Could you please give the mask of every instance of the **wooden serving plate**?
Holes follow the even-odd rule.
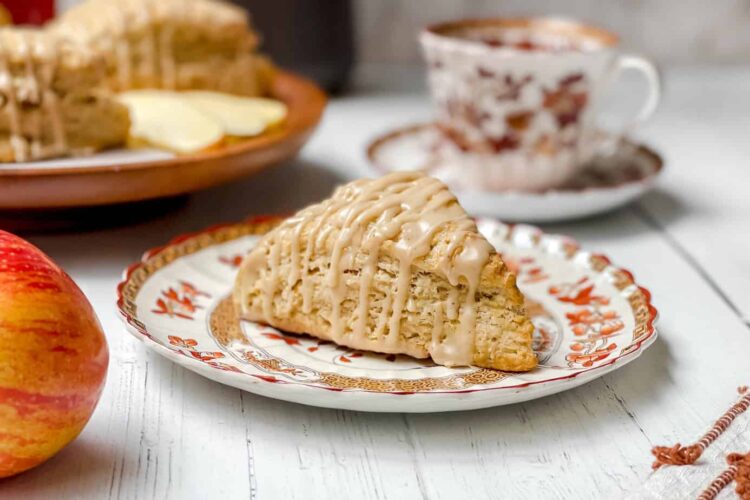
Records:
[[[100,153],[88,158],[57,160],[30,163],[0,164],[0,210],[39,209],[108,205],[167,197],[193,192],[250,175],[266,167],[295,156],[310,136],[320,119],[326,103],[326,96],[313,82],[291,73],[280,71],[272,83],[271,96],[286,103],[289,111],[285,124],[278,129],[247,140],[212,150],[184,156],[176,156],[158,152],[122,151]]]

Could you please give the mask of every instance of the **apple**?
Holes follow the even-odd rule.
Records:
[[[181,154],[186,154],[206,149],[219,143],[225,137],[221,123],[190,105],[179,97],[178,93],[159,90],[134,90],[118,94],[119,101],[128,107],[132,123],[130,133],[132,137],[143,142]]]
[[[227,135],[241,137],[249,137],[257,135],[272,127],[281,123],[287,115],[287,108],[284,103],[273,99],[257,97],[247,97],[209,91],[187,91],[180,94],[188,103],[215,119],[222,124],[224,131]]]
[[[0,478],[14,475],[34,467],[52,457],[81,432],[97,405],[105,380],[108,364],[108,350],[104,334],[95,313],[84,295],[68,275],[40,250],[21,238],[0,230]]]
[[[129,108],[132,123],[130,133],[131,145],[151,145],[181,154],[189,154],[210,148],[219,144],[227,137],[253,137],[281,124],[289,112],[285,103],[269,98],[237,96],[213,91],[177,91],[145,89],[120,92],[118,100]]]

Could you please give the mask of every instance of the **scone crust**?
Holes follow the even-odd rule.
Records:
[[[499,254],[493,254],[482,272],[478,296],[492,294],[492,301],[483,299],[477,303],[478,320],[474,336],[473,365],[508,371],[529,371],[537,365],[536,356],[530,348],[534,326],[525,314],[523,296],[517,288],[514,275],[503,262]],[[340,344],[354,348],[388,352],[402,352],[417,358],[429,358],[425,337],[415,333],[430,327],[435,318],[429,310],[430,298],[423,298],[418,292],[424,289],[413,278],[412,289],[418,302],[408,314],[410,319],[403,321],[401,327],[407,335],[414,335],[412,341],[406,343],[406,350],[389,351],[381,346],[374,347],[340,340]],[[272,326],[294,333],[307,334],[327,340],[331,339],[328,324],[322,314],[302,314],[293,296],[281,295],[274,298],[276,311],[286,311],[274,315]],[[430,286],[441,283],[438,288],[451,286],[440,275],[436,265],[444,248],[441,244],[452,229],[448,226],[435,236],[432,251],[425,257],[414,262],[412,277],[428,276]],[[234,295],[239,310],[245,310],[244,318],[255,321],[265,322],[257,301],[248,303],[245,269],[243,264],[237,276]],[[381,251],[385,262],[383,271],[388,273],[388,260],[392,259],[387,242]],[[325,303],[316,303],[315,308],[322,310],[327,307]],[[277,219],[272,224],[279,224],[284,219]],[[330,244],[326,244],[325,251],[330,252]],[[372,304],[377,310],[378,304],[376,299]]]

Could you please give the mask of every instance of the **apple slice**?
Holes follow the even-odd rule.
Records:
[[[221,123],[227,135],[246,137],[258,135],[267,129],[280,123],[286,118],[287,108],[284,103],[272,99],[255,97],[245,97],[209,91],[188,91],[180,93],[189,103]]]
[[[193,106],[174,92],[154,90],[136,90],[120,93],[117,98],[129,108],[132,123],[130,133],[135,139],[182,154],[191,153],[205,149],[221,141],[224,135],[222,124],[217,120]]]

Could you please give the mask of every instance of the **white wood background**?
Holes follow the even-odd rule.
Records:
[[[587,248],[607,254],[651,290],[660,313],[659,340],[636,362],[575,390],[528,403],[471,412],[432,415],[372,414],[311,408],[267,399],[214,383],[160,358],[126,334],[114,310],[114,288],[122,269],[146,249],[163,243],[171,236],[222,221],[238,220],[251,213],[284,212],[327,195],[335,183],[367,174],[362,148],[376,132],[431,116],[419,75],[390,68],[371,68],[356,94],[332,101],[321,128],[300,159],[240,183],[195,195],[175,211],[134,225],[85,233],[39,236],[31,239],[68,270],[92,301],[106,329],[112,356],[104,397],[84,433],[58,456],[36,470],[0,483],[0,498],[53,499],[382,499],[617,498],[638,487],[650,472],[651,445],[693,441],[733,401],[736,386],[750,382],[750,103],[747,86],[750,70],[703,68],[667,71],[667,97],[657,117],[640,135],[665,155],[668,170],[656,190],[633,206],[598,218],[544,228],[574,236]]]
[[[426,25],[446,20],[476,17],[562,16],[581,20],[613,31],[621,36],[623,46],[628,50],[647,55],[662,63],[696,64],[709,62],[742,63],[750,61],[750,4],[744,0],[483,0],[354,0],[356,19],[356,34],[361,60],[369,62],[403,62],[420,60],[420,54],[416,33]]]
[[[629,50],[645,54],[663,63],[695,64],[709,62],[740,63],[750,60],[750,9],[746,0],[482,0],[352,0],[354,7],[356,45],[360,60],[367,62],[398,62],[415,61],[420,59],[416,33],[429,23],[458,18],[498,16],[538,16],[553,15],[577,18],[614,31],[622,35],[623,45]],[[58,12],[64,11],[82,0],[55,0]]]

